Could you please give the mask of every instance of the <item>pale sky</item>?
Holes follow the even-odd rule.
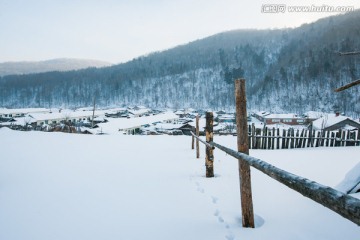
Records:
[[[71,58],[94,59],[117,63],[124,62],[145,54],[170,48],[228,30],[253,28],[257,29],[295,27],[340,12],[300,13],[262,13],[262,5],[267,4],[285,4],[289,6],[309,6],[313,5],[346,6],[352,6],[356,9],[360,8],[360,0],[345,0],[341,1],[329,0],[258,0],[247,1],[243,0],[99,0],[0,0],[0,62],[13,61],[34,61],[58,58]]]

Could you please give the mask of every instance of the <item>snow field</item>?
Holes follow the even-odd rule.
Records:
[[[191,138],[186,136],[139,136],[105,135],[101,136],[35,132],[17,132],[6,129],[0,129],[1,158],[0,163],[0,239],[178,239],[340,239],[358,239],[360,228],[349,221],[299,194],[252,168],[252,174],[254,209],[256,216],[257,229],[245,229],[241,227],[241,219],[237,160],[218,150],[214,151],[215,178],[205,179],[204,155],[205,149],[201,143],[201,159],[195,159],[195,151],[191,149]],[[268,161],[278,167],[333,187],[341,181],[345,175],[358,161],[359,148],[350,147],[346,148],[327,148],[265,151],[253,150],[249,154]],[[231,136],[223,137],[215,137],[215,141],[235,149],[237,139]]]

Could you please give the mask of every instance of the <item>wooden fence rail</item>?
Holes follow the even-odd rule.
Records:
[[[193,136],[209,147],[214,147],[221,150],[237,159],[240,159],[245,161],[251,166],[255,168],[290,188],[330,209],[338,214],[360,226],[360,200],[351,196],[336,190],[330,187],[322,185],[318,183],[305,178],[301,177],[278,168],[264,161],[233,150],[214,142],[205,142],[199,138],[199,137],[192,133]]]
[[[278,129],[265,127],[261,129],[257,128],[253,125],[249,125],[248,127],[249,149],[285,149],[294,148],[317,147],[327,147],[350,146],[360,146],[360,132],[358,129],[353,131],[348,130],[328,131],[320,131],[303,129],[301,130],[297,129],[297,130],[291,128],[287,130],[283,129],[282,130]]]
[[[213,115],[210,111],[206,113],[206,142],[199,138],[199,134],[191,133],[192,136],[206,145],[206,166],[211,165],[212,176],[206,170],[206,177],[213,177],[213,148],[217,148],[239,160],[240,193],[241,197],[242,219],[242,223],[243,227],[254,228],[254,220],[251,187],[251,181],[250,166],[255,168],[281,183],[328,208],[349,220],[360,226],[360,200],[344,193],[323,185],[280,169],[262,160],[249,156],[249,148],[256,149],[279,149],[330,146],[338,146],[359,145],[359,138],[360,131],[346,131],[340,130],[337,132],[306,130],[283,129],[282,131],[274,128],[270,129],[265,126],[263,129],[256,129],[254,125],[247,126],[246,96],[245,87],[245,79],[237,79],[235,82],[235,94],[237,126],[237,140],[238,152],[213,142]],[[195,131],[198,133],[198,124]]]

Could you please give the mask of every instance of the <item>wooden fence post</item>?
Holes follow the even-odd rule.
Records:
[[[286,131],[287,130],[283,129],[282,141],[282,145],[281,149],[285,149],[286,147]]]
[[[265,125],[263,129],[263,132],[262,145],[261,149],[266,149],[266,144],[267,140],[266,135],[267,137],[267,126]]]
[[[196,136],[200,137],[199,136],[199,115],[197,115],[196,118],[196,134],[195,132]],[[200,156],[199,145],[199,141],[197,138],[196,143],[196,158],[199,158]]]
[[[336,135],[335,134],[333,131],[331,134],[331,139],[330,146],[332,147],[336,146],[334,144],[336,143],[335,140]]]
[[[276,137],[275,133],[275,129],[273,126],[273,136],[272,149],[273,151],[275,148],[275,135]]]
[[[194,149],[194,145],[195,139],[193,135],[192,138],[192,142],[191,149]],[[190,130],[194,132],[195,128],[191,127],[193,128]]]
[[[299,129],[297,129],[295,136],[295,143],[294,148],[299,148],[299,139],[300,141],[299,136]]]
[[[238,151],[244,153],[248,155],[249,153],[248,139],[247,122],[246,98],[245,83],[245,79],[239,79],[235,81],[235,90],[236,112],[237,134],[237,141]],[[251,228],[255,227],[254,221],[253,204],[252,200],[251,179],[250,166],[245,160],[241,159],[239,161],[240,187],[241,198],[242,218],[242,223],[243,227]]]
[[[253,148],[252,147],[252,142],[251,144],[252,140],[252,130],[251,125],[248,125],[248,139],[249,149]]]
[[[255,149],[256,147],[256,137],[255,139],[256,133],[255,125],[256,124],[252,123],[252,149]]]
[[[213,147],[206,146],[206,156],[205,160],[206,172],[206,176],[207,178],[214,177],[214,170],[213,163],[214,159],[213,152]],[[206,136],[206,142],[212,142],[213,140],[213,113],[211,112],[206,112]]]
[[[256,129],[256,148],[254,149],[261,149],[261,131],[263,131],[259,128],[260,129]]]
[[[307,147],[313,147],[312,142],[312,134],[313,126],[311,121],[309,128],[309,133],[308,138]]]

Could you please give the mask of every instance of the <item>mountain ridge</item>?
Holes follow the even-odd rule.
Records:
[[[114,64],[108,62],[97,60],[89,59],[67,58],[54,58],[56,59],[51,59],[39,61],[8,61],[0,63],[0,76],[12,75],[17,74],[29,74],[46,72],[55,71],[66,71],[77,70],[86,68],[91,67],[101,67],[110,66]]]
[[[290,112],[301,113],[309,110],[320,111],[331,111],[336,108],[345,113],[355,115],[360,115],[360,107],[357,103],[360,98],[360,92],[357,88],[338,94],[333,93],[333,89],[348,82],[360,78],[360,62],[354,57],[341,57],[335,52],[360,50],[360,10],[346,14],[328,17],[309,24],[305,24],[298,28],[266,30],[234,30],[217,34],[163,51],[141,56],[125,63],[97,69],[86,69],[68,72],[34,74],[18,76],[8,76],[0,78],[0,106],[63,106],[67,107],[90,106],[95,95],[99,106],[147,105],[153,107],[171,107],[176,108],[185,107],[223,109],[233,108],[234,104],[233,80],[243,76],[247,81],[248,108],[252,110],[264,110],[276,112]]]

